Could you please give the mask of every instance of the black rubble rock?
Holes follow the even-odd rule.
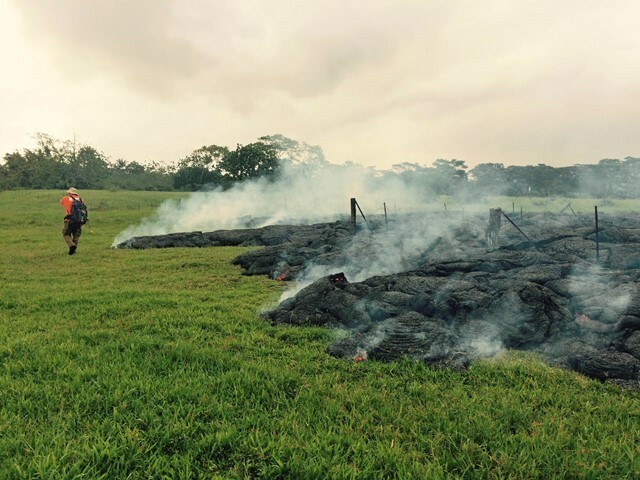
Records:
[[[340,273],[325,274],[264,315],[274,324],[327,326],[346,333],[327,347],[329,354],[344,358],[390,361],[406,357],[440,366],[462,368],[475,358],[489,357],[506,348],[535,351],[553,365],[570,368],[591,377],[626,385],[640,385],[640,221],[633,216],[601,217],[596,252],[596,233],[591,216],[531,214],[509,216],[523,231],[519,231],[505,220],[498,235],[498,244],[487,245],[487,218],[436,215],[398,219],[381,228],[383,224],[360,226],[355,232],[347,221],[301,226],[282,225],[236,231],[196,232],[129,239],[118,248],[154,248],[233,245],[262,247],[240,254],[233,262],[242,266],[247,274],[287,280],[307,278],[312,267]]]

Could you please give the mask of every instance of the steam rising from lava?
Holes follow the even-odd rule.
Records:
[[[263,179],[241,183],[226,191],[216,190],[194,193],[180,201],[170,200],[163,203],[152,217],[146,218],[139,224],[128,227],[114,239],[112,247],[132,237],[195,231],[210,231],[222,229],[253,228],[271,224],[301,224],[333,220],[349,214],[349,198],[355,197],[366,213],[383,213],[385,201],[389,208],[409,208],[424,203],[426,197],[424,189],[411,188],[398,179],[380,178],[375,171],[358,165],[335,166],[330,165],[312,172],[284,164],[284,174],[276,181],[271,182]]]

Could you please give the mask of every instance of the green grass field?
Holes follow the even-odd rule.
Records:
[[[62,208],[57,204],[64,191],[0,192],[1,219],[0,324],[0,479],[98,479],[263,478],[267,479],[610,478],[640,478],[640,394],[595,382],[574,373],[550,368],[528,355],[512,353],[493,360],[476,363],[466,372],[441,371],[408,361],[387,364],[338,360],[324,353],[333,333],[322,328],[273,327],[257,315],[259,310],[276,301],[285,286],[265,278],[245,276],[229,262],[244,249],[229,248],[144,250],[116,250],[109,247],[117,233],[151,213],[165,198],[181,196],[177,193],[81,191],[90,208],[91,228],[85,227],[77,255],[69,256],[61,235]]]

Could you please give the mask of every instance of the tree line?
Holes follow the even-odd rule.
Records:
[[[376,181],[397,180],[423,191],[428,195],[452,195],[471,199],[486,194],[516,196],[554,196],[606,198],[639,198],[640,194],[635,187],[640,177],[640,158],[604,159],[595,164],[583,164],[566,167],[554,167],[543,164],[523,166],[506,166],[501,163],[483,163],[469,169],[463,160],[436,159],[431,165],[404,162],[393,165],[391,169],[379,171],[349,162],[342,166],[330,164],[325,158],[321,147],[294,140],[279,134],[259,137],[256,142],[245,145],[237,144],[235,149],[217,145],[202,146],[170,166],[153,162],[146,164],[120,159],[113,161],[92,146],[68,140],[59,141],[46,134],[37,134],[35,148],[18,150],[5,155],[0,166],[0,190],[17,189],[65,189],[71,186],[82,189],[120,189],[124,190],[193,191],[204,189],[227,189],[239,183],[258,178],[273,182],[285,174],[313,175],[324,168],[330,167],[339,176],[341,168],[375,177]]]

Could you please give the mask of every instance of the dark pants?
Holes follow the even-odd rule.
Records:
[[[66,220],[63,227],[62,234],[64,239],[68,247],[70,247],[73,245],[77,245],[82,232],[81,225],[72,224]]]

